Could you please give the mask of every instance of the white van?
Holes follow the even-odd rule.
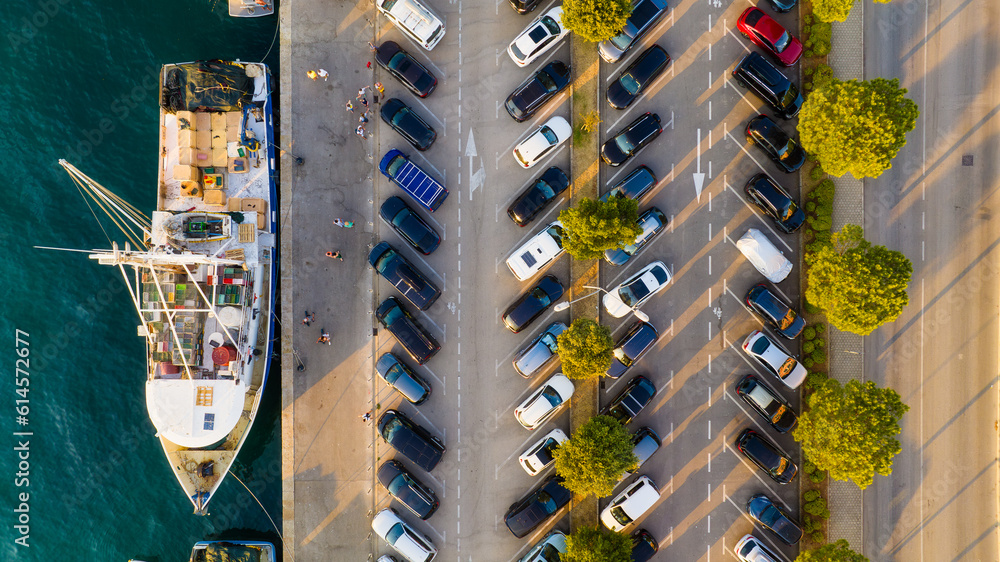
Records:
[[[773,283],[778,283],[785,279],[792,270],[793,265],[771,242],[760,230],[750,228],[745,235],[738,240],[736,244],[738,248],[760,273]]]
[[[377,8],[415,41],[428,51],[433,49],[441,39],[446,31],[443,21],[426,7],[416,0],[375,0]]]

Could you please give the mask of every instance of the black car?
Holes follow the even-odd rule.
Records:
[[[436,437],[401,413],[394,409],[389,409],[379,418],[377,426],[379,433],[387,443],[412,462],[426,471],[431,471],[438,463],[446,450],[442,442]]]
[[[650,532],[644,529],[639,529],[631,535],[633,544],[630,561],[633,562],[648,562],[658,551],[658,543]]]
[[[652,399],[656,393],[656,389],[652,382],[642,375],[638,375],[629,381],[623,391],[601,410],[600,414],[610,416],[624,425],[629,423]]]
[[[413,317],[395,297],[389,297],[382,302],[376,312],[376,316],[379,321],[399,342],[418,365],[422,365],[439,351],[440,345],[423,328],[418,325]]]
[[[420,151],[425,151],[432,145],[437,135],[435,130],[431,127],[408,106],[397,98],[390,98],[384,102],[380,111],[380,118],[402,136],[415,148]]]
[[[510,506],[505,515],[505,522],[508,528],[515,537],[522,538],[534,530],[546,520],[564,506],[568,504],[572,496],[571,492],[562,486],[562,478],[556,475],[551,475],[538,488],[514,504]]]
[[[645,33],[649,31],[668,10],[667,0],[633,0],[632,10],[622,30],[614,37],[609,40],[601,41],[598,46],[600,55],[606,62],[613,63],[618,61]]]
[[[795,339],[803,330],[807,322],[788,305],[779,299],[765,284],[761,283],[751,288],[745,296],[745,302],[748,308],[753,314],[772,327],[776,333],[788,339]]]
[[[420,63],[396,43],[392,41],[385,41],[377,49],[376,62],[404,85],[408,89],[416,95],[423,98],[433,92],[437,84],[436,78]]]
[[[606,201],[613,197],[619,197],[638,200],[648,193],[658,182],[657,178],[653,171],[647,166],[641,165],[628,174],[625,178],[620,181],[610,190],[599,198],[600,201]]]
[[[612,166],[619,166],[625,163],[658,136],[662,131],[659,115],[647,112],[628,125],[612,138],[605,142],[600,150],[603,161]]]
[[[796,86],[762,55],[755,51],[746,55],[736,66],[732,72],[733,77],[737,82],[751,90],[769,105],[780,116],[785,119],[790,119],[797,114],[803,103],[803,97]]]
[[[604,255],[606,261],[612,265],[623,265],[643,247],[666,227],[668,220],[664,213],[655,207],[651,207],[639,215],[638,222],[642,232],[633,243],[621,248],[614,248],[605,250]]]
[[[770,217],[778,228],[786,233],[792,233],[802,226],[805,221],[805,214],[787,192],[782,188],[771,178],[765,174],[759,173],[752,177],[745,186],[744,190],[748,200],[752,203],[762,212]]]
[[[518,197],[508,208],[507,214],[516,225],[523,227],[530,223],[546,206],[557,198],[569,185],[569,179],[566,173],[558,167],[553,166],[548,169],[527,188]]]
[[[401,255],[388,242],[380,242],[370,252],[368,258],[369,263],[378,273],[395,286],[405,299],[420,310],[426,310],[441,296],[441,290],[432,283],[418,270]]]
[[[548,101],[554,97],[570,83],[570,68],[564,63],[560,61],[553,61],[536,72],[515,89],[506,99],[504,107],[513,119],[518,122],[523,122],[531,117]]]
[[[377,373],[385,382],[400,393],[410,402],[416,405],[421,404],[427,400],[431,393],[431,388],[427,382],[413,371],[395,355],[387,352],[381,355],[376,364]]]
[[[787,513],[765,494],[761,494],[751,497],[746,505],[746,511],[756,522],[776,536],[781,541],[790,546],[795,544],[801,539],[803,532],[799,525],[790,518]]]
[[[797,142],[786,134],[775,122],[765,115],[760,115],[750,120],[746,128],[746,135],[748,140],[762,149],[785,173],[792,173],[799,169],[804,163],[806,159],[805,152]]]
[[[769,423],[778,433],[786,433],[795,427],[797,420],[797,416],[790,406],[786,404],[779,394],[765,384],[753,374],[747,374],[737,384],[735,389],[737,394],[755,411]]]
[[[380,484],[385,487],[389,494],[422,520],[426,520],[432,516],[438,508],[440,503],[435,493],[429,488],[418,480],[399,462],[395,460],[389,460],[382,464],[377,471],[377,478]]]
[[[746,428],[738,437],[736,441],[736,448],[751,461],[769,475],[771,479],[780,484],[786,484],[792,481],[797,472],[797,467],[792,460],[783,454],[775,445],[752,429]]]
[[[425,255],[431,254],[439,245],[441,240],[439,235],[411,208],[400,197],[392,196],[385,201],[380,208],[379,213],[382,220],[394,230],[413,248]]]
[[[504,313],[502,317],[505,326],[514,333],[518,333],[526,327],[564,294],[564,288],[555,276],[547,275],[538,281],[536,285],[518,298]]]
[[[658,334],[655,328],[647,322],[638,321],[633,324],[625,335],[617,342],[613,351],[613,360],[605,375],[614,379],[620,378],[633,364],[639,360],[642,356],[658,340]]]
[[[511,7],[518,13],[522,15],[526,14],[534,10],[540,2],[540,0],[509,0]]]
[[[654,44],[644,52],[609,85],[606,96],[609,103],[614,109],[625,109],[635,101],[647,86],[655,80],[667,67],[671,61],[669,54],[659,45]]]

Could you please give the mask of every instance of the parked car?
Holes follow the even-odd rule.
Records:
[[[554,116],[530,135],[516,145],[512,152],[513,156],[520,166],[527,169],[532,167],[572,136],[572,129],[564,117]]]
[[[792,270],[792,263],[770,241],[766,236],[758,230],[751,228],[735,243],[740,251],[763,276],[773,283],[778,283],[785,279]]]
[[[505,514],[505,523],[512,534],[518,538],[522,538],[534,530],[562,508],[569,503],[572,496],[571,492],[562,486],[562,478],[556,475],[552,475],[542,482],[540,486],[519,501],[511,505]]]
[[[540,2],[540,0],[509,0],[511,6],[518,14],[523,15],[528,13],[534,10]]]
[[[397,391],[410,402],[417,406],[423,403],[430,397],[431,389],[429,384],[392,353],[387,352],[381,355],[376,364],[376,370],[380,377],[391,387]]]
[[[529,550],[527,554],[521,558],[519,562],[559,562],[561,554],[567,553],[566,535],[559,531],[550,531],[545,537]]]
[[[768,0],[774,10],[780,13],[786,13],[790,11],[796,5],[796,0]]]
[[[409,562],[431,562],[436,556],[438,552],[432,541],[427,537],[414,529],[402,519],[394,509],[386,508],[377,513],[371,523],[373,531]]]
[[[668,269],[662,261],[654,261],[624,281],[612,290],[606,292],[603,297],[603,303],[606,310],[613,317],[620,318],[636,310],[653,296],[665,288],[669,284],[671,277]]]
[[[417,364],[422,365],[437,353],[440,348],[439,343],[423,329],[395,297],[389,297],[382,302],[376,312],[376,318],[399,342]]]
[[[539,372],[552,360],[558,357],[558,338],[567,328],[566,324],[556,321],[551,324],[516,355],[513,361],[514,368],[523,378],[530,378],[535,374]]]
[[[626,528],[652,508],[655,503],[660,499],[660,494],[654,481],[647,476],[643,475],[622,492],[601,512],[600,520],[610,531],[620,532]]]
[[[793,409],[782,399],[780,395],[752,374],[746,374],[737,384],[735,388],[737,394],[774,429],[780,433],[786,433],[792,430],[797,422],[797,417]]]
[[[765,174],[759,173],[752,177],[745,186],[744,190],[749,201],[753,204],[763,213],[771,218],[777,228],[786,233],[791,233],[797,230],[805,221],[805,214],[788,193],[771,178]]]
[[[752,6],[746,9],[737,20],[737,27],[742,34],[784,66],[792,66],[798,61],[803,51],[803,45],[798,39],[792,36],[777,22],[760,9]]]
[[[389,409],[379,418],[377,426],[379,433],[387,443],[416,465],[426,471],[431,471],[438,463],[446,450],[443,443],[436,437],[401,413],[394,409]]]
[[[744,562],[779,562],[780,558],[772,551],[759,539],[748,533],[738,541],[733,550],[740,561]]]
[[[514,412],[515,417],[522,426],[530,430],[536,429],[553,417],[559,410],[567,404],[573,394],[575,386],[565,375],[558,373],[551,377],[517,407]]]
[[[736,81],[751,90],[766,103],[781,117],[785,119],[791,119],[798,113],[804,101],[802,95],[794,84],[760,54],[756,52],[750,52],[737,64],[732,73]]]
[[[624,247],[605,250],[604,257],[609,264],[619,266],[625,264],[666,227],[668,220],[664,213],[656,207],[651,207],[639,215],[638,224],[642,230],[635,242]]]
[[[391,149],[383,157],[379,165],[380,172],[403,189],[410,196],[428,211],[433,212],[440,207],[448,195],[448,190],[439,182],[427,174],[410,160],[407,156],[397,149]]]
[[[552,48],[571,31],[561,23],[562,9],[561,4],[552,8],[546,13],[539,16],[526,27],[510,44],[507,51],[510,57],[517,66],[524,67],[537,60],[540,56]]]
[[[431,94],[437,86],[437,78],[417,60],[394,41],[384,41],[377,49],[375,57],[377,63],[415,95],[424,98]]]
[[[659,115],[647,112],[636,119],[602,145],[601,156],[605,163],[616,167],[622,165],[638,153],[653,140],[659,136],[662,131]]]
[[[633,545],[631,555],[631,562],[648,562],[658,551],[659,544],[652,535],[646,529],[639,529],[631,535]]]
[[[651,428],[644,426],[635,432],[632,439],[633,447],[633,453],[637,459],[637,465],[634,471],[625,471],[619,479],[619,483],[639,470],[660,447],[662,444],[660,437]]]
[[[425,255],[431,254],[439,245],[441,240],[436,231],[432,228],[411,208],[399,197],[391,196],[381,206],[379,212],[380,218],[395,231],[413,248]]]
[[[655,328],[648,322],[638,321],[631,325],[626,334],[616,344],[613,350],[613,360],[605,375],[613,379],[619,378],[647,352],[658,339],[658,334]]]
[[[503,324],[512,332],[517,334],[542,314],[563,295],[565,289],[554,275],[546,275],[541,279],[530,289],[509,306],[502,316]]]
[[[805,367],[789,354],[781,348],[765,334],[759,330],[755,330],[748,335],[743,344],[743,350],[772,374],[776,376],[793,390],[803,383],[808,373]]]
[[[437,136],[436,131],[425,122],[419,115],[403,102],[397,98],[390,98],[383,103],[380,112],[381,119],[419,151],[425,151],[432,145]]]
[[[537,441],[519,456],[519,462],[522,467],[529,476],[534,476],[538,474],[554,462],[553,451],[568,439],[567,435],[559,428],[554,429]]]
[[[561,193],[567,189],[570,183],[569,179],[565,172],[556,166],[549,168],[523,191],[507,209],[507,214],[516,225],[523,227],[530,223],[542,210],[555,200]]]
[[[556,60],[551,62],[533,74],[516,88],[506,99],[504,106],[509,115],[517,122],[522,122],[530,118],[546,103],[553,98],[570,83],[570,67],[561,61]]]
[[[786,484],[792,481],[797,472],[797,468],[790,458],[785,455],[772,443],[766,438],[751,429],[747,428],[739,436],[736,441],[736,446],[738,450],[759,468],[767,473],[771,479],[780,484]]]
[[[609,416],[626,425],[635,418],[656,394],[656,389],[652,382],[642,375],[638,375],[630,380],[624,389],[608,404],[600,411],[601,415]]]
[[[435,14],[417,0],[375,0],[376,7],[404,33],[426,50],[432,50],[440,41],[445,33],[445,27],[443,21]]]
[[[801,539],[803,532],[797,523],[793,521],[785,511],[765,494],[759,494],[750,498],[746,506],[747,513],[760,525],[765,529],[769,531],[785,544],[790,546],[795,544]]]
[[[388,460],[381,465],[377,472],[377,478],[379,482],[389,493],[396,500],[422,520],[428,520],[436,511],[440,504],[435,492],[421,482],[398,461],[394,460]]]
[[[614,109],[627,109],[642,93],[667,67],[671,61],[669,54],[659,45],[654,44],[643,53],[610,84],[607,90],[606,96],[609,103]]]
[[[804,318],[798,315],[790,306],[786,304],[763,283],[751,287],[745,297],[745,302],[749,310],[761,320],[772,327],[777,334],[787,339],[793,339],[800,335],[806,324]]]
[[[524,281],[534,276],[546,265],[561,255],[564,250],[563,245],[564,231],[560,222],[556,221],[549,224],[531,238],[515,251],[506,261],[508,267],[518,281]]]
[[[652,29],[662,16],[667,12],[668,8],[666,0],[634,0],[632,12],[629,16],[623,29],[613,38],[600,42],[598,47],[600,55],[606,62],[615,63],[647,32]]]
[[[658,182],[657,178],[653,171],[646,165],[640,165],[626,176],[606,193],[600,196],[599,201],[609,201],[612,197],[621,198],[626,198],[638,201],[641,199],[655,187]]]
[[[407,301],[420,310],[426,310],[441,296],[441,290],[436,286],[422,273],[399,253],[388,242],[380,242],[369,252],[368,259],[371,266],[397,289]]]
[[[749,121],[746,130],[747,139],[763,151],[786,173],[791,173],[796,171],[805,163],[806,155],[799,143],[786,134],[775,122],[765,115],[759,115]]]

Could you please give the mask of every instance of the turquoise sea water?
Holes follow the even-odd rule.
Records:
[[[173,0],[169,3],[116,0],[24,0],[5,3],[2,17],[0,131],[6,195],[0,209],[0,280],[0,360],[7,374],[0,383],[0,477],[2,494],[0,561],[90,560],[116,562],[134,558],[151,562],[184,562],[195,540],[243,536],[279,542],[269,519],[232,474],[246,482],[280,526],[279,373],[275,362],[258,418],[233,470],[210,505],[210,516],[196,517],[169,469],[146,414],[144,399],[144,345],[136,333],[137,320],[119,272],[79,254],[32,249],[34,245],[87,249],[111,246],[67,174],[55,162],[64,157],[87,174],[148,214],[155,204],[157,152],[157,77],[161,64],[211,58],[266,61],[277,76],[277,42],[265,60],[278,24],[277,18],[229,19],[224,0]],[[28,426],[18,425],[16,404],[17,330],[28,333]],[[21,493],[28,493],[29,548],[15,544]],[[19,476],[19,455],[27,455],[27,482]],[[115,241],[125,240],[106,219],[103,224]],[[33,435],[17,439],[16,431],[31,431]]]

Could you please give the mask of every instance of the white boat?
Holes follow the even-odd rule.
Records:
[[[275,547],[271,543],[259,541],[202,541],[194,545],[189,562],[277,562]]]
[[[233,17],[260,17],[274,14],[274,0],[228,0],[229,15]]]
[[[121,224],[132,222],[126,231],[132,243],[91,254],[99,263],[119,267],[141,322],[137,332],[147,344],[146,407],[171,468],[197,514],[206,514],[206,508],[233,464],[253,424],[267,379],[273,345],[274,301],[277,279],[275,154],[269,70],[264,64],[216,61],[164,65],[161,74],[159,157],[157,208],[150,219],[64,161],[59,161],[91,198]]]

